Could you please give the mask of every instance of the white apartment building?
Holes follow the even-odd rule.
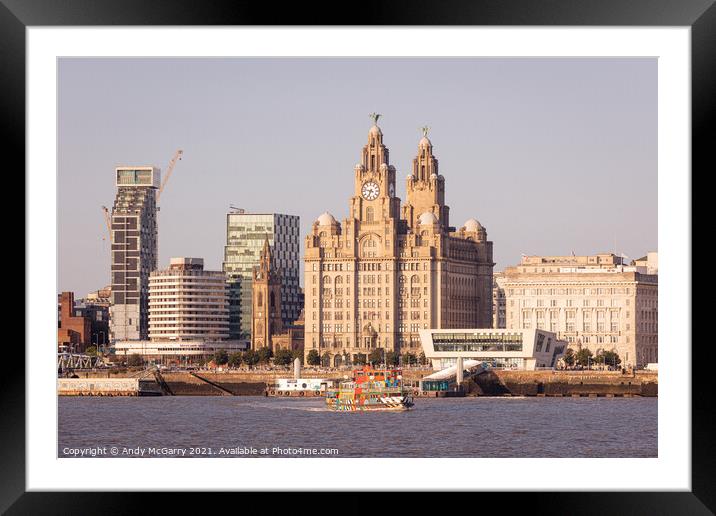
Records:
[[[228,288],[224,272],[203,270],[203,258],[171,258],[169,269],[152,272],[149,279],[149,336],[151,341],[170,341],[223,340],[229,338],[229,311]]]
[[[524,256],[519,265],[505,269],[503,288],[505,292],[506,329],[543,329],[555,333],[576,349],[586,347],[595,354],[601,351],[617,351],[624,366],[644,367],[647,363],[658,362],[658,274],[648,274],[645,266],[625,265],[623,259],[613,254],[600,254],[593,256]]]

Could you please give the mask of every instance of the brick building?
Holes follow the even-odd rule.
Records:
[[[73,292],[63,292],[58,296],[60,305],[58,320],[58,348],[65,345],[69,351],[82,352],[87,346],[91,345],[92,324],[89,318],[75,315],[74,306],[74,296]]]

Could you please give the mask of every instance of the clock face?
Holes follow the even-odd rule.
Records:
[[[369,200],[373,200],[377,198],[379,194],[379,186],[374,182],[370,181],[363,184],[362,188],[361,193],[364,199]]]

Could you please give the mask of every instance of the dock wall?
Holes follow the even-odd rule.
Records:
[[[462,383],[466,396],[643,396],[654,397],[658,395],[658,374],[654,372],[640,372],[628,374],[605,371],[530,371],[490,370]],[[231,395],[264,395],[268,386],[273,385],[277,378],[291,377],[291,373],[284,371],[241,371],[219,372],[198,371],[194,373],[186,372],[163,372],[162,376],[174,395],[208,396]],[[102,379],[125,379],[136,383],[137,379],[125,378],[133,372],[123,371],[82,372],[76,381],[94,380],[95,384]],[[315,372],[303,369],[301,377],[341,380],[350,373],[346,371]],[[404,380],[415,381],[434,371],[427,369],[404,370]]]

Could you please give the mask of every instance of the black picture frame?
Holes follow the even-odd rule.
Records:
[[[711,148],[716,142],[716,7],[713,0],[497,0],[481,1],[459,0],[356,2],[318,2],[277,5],[259,1],[122,0],[0,0],[0,53],[2,132],[6,161],[11,154],[16,167],[25,167],[25,28],[30,26],[95,25],[430,25],[647,26],[691,26],[692,76],[692,179],[716,172]],[[707,342],[691,351],[692,386],[692,490],[688,492],[657,492],[479,493],[479,510],[504,510],[524,500],[532,513],[571,514],[711,514],[716,512],[716,481],[715,406],[710,391],[710,367],[714,362],[714,346]],[[2,370],[0,461],[3,479],[0,483],[0,510],[12,514],[122,514],[146,512],[150,503],[160,503],[164,511],[187,508],[186,494],[164,493],[150,497],[148,493],[125,493],[25,492],[25,370],[17,364]],[[228,495],[212,495],[208,508],[227,511]],[[422,504],[421,496],[400,497],[400,508],[405,509],[410,500]],[[662,344],[689,347],[693,336],[685,334],[683,342]],[[270,504],[272,512],[281,508],[272,496]],[[321,503],[310,510],[335,510]],[[697,314],[706,309],[693,305]],[[206,499],[206,493],[193,493]],[[296,503],[286,500],[287,508]]]

